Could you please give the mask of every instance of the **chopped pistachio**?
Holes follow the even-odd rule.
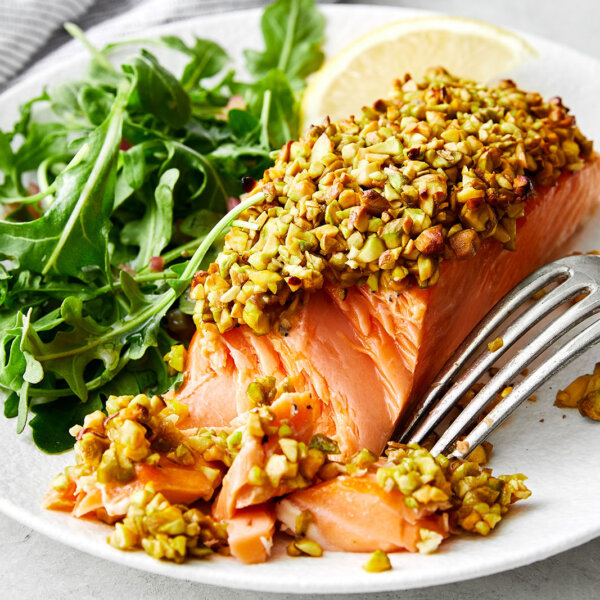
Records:
[[[277,488],[281,481],[288,471],[288,463],[285,455],[275,454],[269,458],[265,467],[265,472],[272,487]]]
[[[443,536],[435,531],[429,530],[422,528],[420,531],[420,535],[421,541],[417,543],[417,548],[421,554],[428,554],[434,552],[439,546],[443,540]]]
[[[376,550],[371,554],[362,568],[366,571],[372,573],[382,572],[387,571],[392,569],[391,563],[387,553],[381,550]]]
[[[327,454],[339,454],[340,450],[337,442],[327,437],[322,434],[315,434],[311,439],[309,443],[309,449],[314,449],[319,450]]]
[[[321,546],[316,542],[303,537],[302,539],[296,540],[294,543],[295,548],[305,555],[312,557],[321,557],[323,553]]]
[[[247,422],[246,429],[251,436],[256,437],[262,437],[265,433],[258,413],[250,412],[248,414],[248,418]]]
[[[406,445],[390,443],[387,453],[391,463],[377,469],[377,483],[386,491],[398,490],[405,495],[404,502],[410,508],[416,509],[423,504],[455,512],[458,524],[462,529],[485,535],[493,529],[515,501],[529,497],[530,492],[524,485],[524,475],[492,477],[489,469],[482,468],[477,462],[449,459],[441,455],[435,458],[425,449],[415,444]],[[436,533],[423,528],[421,532],[421,540],[417,545],[420,552],[430,552],[436,549],[443,538]],[[489,444],[483,449],[487,455],[492,448]]]
[[[366,448],[351,456],[349,463],[361,469],[366,468],[374,464],[377,460],[377,456],[367,449]]]
[[[286,551],[288,556],[294,557],[298,557],[302,556],[302,552],[296,547],[296,543],[293,541],[287,546]]]
[[[242,440],[242,432],[240,431],[235,431],[227,437],[227,445],[230,450],[234,450],[235,448],[239,446]]]
[[[459,259],[467,258],[476,254],[480,245],[480,239],[475,230],[471,229],[462,229],[449,236],[450,245],[456,256]]]
[[[285,456],[290,462],[295,463],[298,461],[298,443],[296,440],[289,438],[280,438],[279,441],[279,445],[282,451]]]
[[[377,261],[379,257],[386,249],[385,244],[374,233],[368,238],[360,252],[357,256],[356,259],[361,262],[366,263]]]
[[[248,482],[252,485],[256,486],[260,486],[264,485],[267,481],[267,476],[263,469],[256,465],[253,465],[250,470],[248,476]]]
[[[307,455],[300,460],[299,467],[301,474],[309,480],[312,480],[324,464],[326,460],[326,453],[318,448],[310,447],[307,451]]]
[[[259,406],[267,402],[267,395],[264,388],[259,382],[253,381],[248,386],[246,393],[249,399],[251,407]]]
[[[151,556],[157,559],[165,559],[180,563],[184,561],[188,554],[198,558],[203,558],[210,555],[214,552],[226,548],[227,536],[225,527],[197,509],[187,509],[181,506],[171,505],[162,494],[156,493],[152,486],[147,487],[132,494],[127,514],[123,522],[116,523],[115,528],[107,542],[120,550],[131,550],[141,547]]]
[[[313,520],[313,516],[310,510],[305,510],[300,512],[296,518],[295,529],[295,535],[299,537],[305,536],[307,532],[309,526]]]
[[[124,457],[119,456],[115,448],[109,448],[103,455],[97,470],[97,478],[100,483],[107,483],[113,481],[121,483],[126,483],[130,481],[134,478],[135,474],[134,466],[129,460]]]
[[[577,378],[568,385],[565,390],[559,390],[556,396],[555,405],[561,408],[578,408],[581,415],[596,420],[600,420],[600,401],[597,396],[600,392],[600,363],[597,363],[592,374],[586,374]]]
[[[186,354],[186,350],[182,344],[172,346],[170,350],[163,358],[167,363],[169,368],[174,372],[182,372],[184,369],[184,365]]]
[[[487,442],[483,442],[482,444],[477,446],[471,451],[467,457],[469,461],[477,463],[478,465],[482,465],[487,463],[491,452],[493,447],[491,443]]]
[[[399,155],[402,151],[402,146],[399,139],[394,137],[391,137],[383,142],[378,143],[368,147],[368,151],[371,153],[387,154],[392,155]]]
[[[502,338],[501,337],[497,337],[492,341],[488,344],[488,349],[491,353],[495,352],[501,348],[502,348],[504,343]]]

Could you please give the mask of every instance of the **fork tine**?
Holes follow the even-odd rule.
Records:
[[[501,333],[504,345],[495,352],[484,350],[472,365],[459,377],[455,383],[434,407],[410,437],[410,441],[419,443],[428,436],[449,411],[481,376],[497,361],[508,348],[525,333],[563,303],[589,289],[593,283],[592,279],[580,273],[575,273],[565,282],[560,285],[530,307],[516,320],[504,329]]]
[[[541,333],[509,361],[478,393],[444,432],[434,447],[436,453],[443,453],[465,430],[468,426],[490,403],[501,390],[515,377],[534,360],[559,339],[575,326],[591,316],[600,309],[600,294],[592,293],[567,311]]]
[[[470,450],[480,444],[507,419],[509,415],[546,381],[553,375],[567,365],[592,346],[600,342],[600,318],[576,336],[526,378],[483,419],[464,440],[463,452],[457,449],[450,456],[464,458]],[[434,456],[437,449],[435,447],[431,450]]]
[[[461,344],[444,366],[426,393],[414,416],[408,424],[395,434],[394,439],[404,442],[409,438],[423,418],[431,412],[429,411],[450,385],[453,379],[462,367],[475,353],[486,339],[521,305],[535,294],[550,284],[562,278],[568,278],[573,276],[573,257],[568,257],[543,266],[525,279],[506,295],[490,310],[486,316]]]

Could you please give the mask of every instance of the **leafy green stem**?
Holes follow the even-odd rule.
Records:
[[[278,61],[277,68],[282,71],[286,72],[291,53],[295,39],[295,33],[297,25],[299,10],[299,8],[297,0],[292,0],[286,24],[285,40]]]
[[[41,193],[45,193],[50,186],[48,179],[48,171],[51,166],[62,161],[70,162],[73,157],[71,154],[57,154],[59,155],[54,155],[47,158],[40,164],[37,170],[37,181]]]
[[[78,26],[70,22],[64,24],[65,30],[75,39],[81,42],[90,52],[95,59],[106,68],[111,71],[117,72],[116,68],[112,65],[108,59],[94,46],[91,43],[87,38],[82,30]]]
[[[175,274],[170,274],[166,272],[154,273],[150,273],[138,274],[132,277],[136,283],[145,283],[163,280],[164,281],[177,278]],[[94,296],[104,294],[120,288],[122,284],[119,280],[112,283],[112,284],[103,286],[93,291]]]
[[[188,91],[195,87],[204,70],[206,66],[211,60],[214,53],[212,49],[204,53],[204,54],[194,67],[193,71],[190,75],[188,80],[183,84],[183,88]]]
[[[161,257],[166,265],[176,259],[185,257],[187,253],[196,249],[201,243],[202,239],[194,239],[190,241],[162,254]],[[150,266],[148,264],[139,269],[138,276],[134,278],[137,282],[142,281],[143,274],[149,270]]]
[[[260,141],[262,146],[266,148],[270,148],[269,137],[269,118],[271,105],[272,91],[270,90],[266,90],[263,97],[263,101],[262,106],[260,119],[261,127],[261,132]]]
[[[52,194],[56,189],[55,184],[52,184],[43,191],[41,191],[36,194],[28,196],[8,197],[0,197],[0,204],[12,204],[17,203],[23,205],[36,204],[42,199]]]

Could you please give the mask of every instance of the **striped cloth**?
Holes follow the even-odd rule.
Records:
[[[56,58],[56,54],[48,55],[61,46],[60,55],[68,53],[69,47],[64,45],[70,38],[62,28],[64,21],[75,22],[90,35],[90,39],[106,38],[108,33],[116,38],[136,33],[143,29],[168,22],[223,11],[265,5],[269,0],[0,0],[0,92],[15,81],[17,77],[33,67],[38,68],[49,60]]]

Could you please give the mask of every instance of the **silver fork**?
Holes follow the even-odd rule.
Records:
[[[563,304],[584,294],[586,295],[557,318],[501,368],[475,396],[443,433],[432,449],[434,456],[445,452],[469,427],[498,394],[539,356],[566,333],[585,320],[600,312],[600,255],[577,255],[561,259],[544,266],[525,279],[501,299],[458,348],[432,383],[413,418],[396,439],[402,442],[420,443],[431,433],[471,387],[521,336]],[[451,455],[462,458],[483,441],[525,400],[551,376],[600,340],[600,318],[578,334],[527,376],[478,423]],[[513,322],[499,330],[503,322],[517,309],[538,292],[555,283],[559,284],[530,306]],[[502,347],[492,353],[484,342],[497,331],[503,342]],[[459,375],[462,368],[479,351],[479,356]]]

